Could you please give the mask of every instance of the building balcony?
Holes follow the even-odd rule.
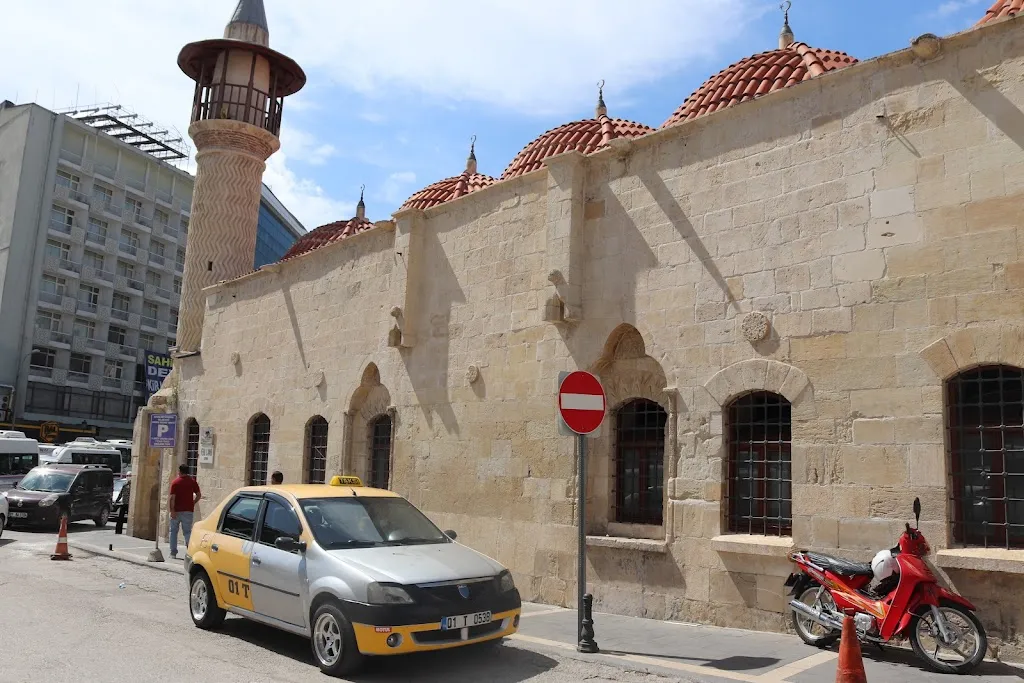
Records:
[[[118,245],[118,252],[125,253],[134,256],[138,256],[138,247],[129,243],[119,242]]]
[[[73,371],[69,370],[67,374],[67,381],[69,382],[87,385],[89,384],[90,374],[88,373]]]
[[[118,320],[126,322],[129,320],[130,314],[128,310],[123,310],[112,307],[110,316],[112,320]]]
[[[151,232],[153,225],[153,218],[139,213],[131,213],[126,211],[126,218],[130,218],[133,223],[138,226],[144,228],[146,232]]]
[[[76,313],[81,314],[96,315],[99,308],[98,304],[87,301],[78,301],[76,307]]]
[[[115,167],[109,164],[99,162],[95,162],[93,172],[95,174],[103,177],[111,182],[115,182],[117,177],[117,172]]]
[[[166,191],[157,189],[154,193],[154,199],[169,208],[173,208],[174,204],[173,205],[174,200],[172,194]]]
[[[115,377],[108,377],[104,376],[102,382],[102,386],[105,388],[111,388],[115,389],[120,390],[122,386],[122,379]]]
[[[45,366],[29,365],[29,376],[38,378],[53,379],[54,368]]]
[[[71,235],[72,231],[72,225],[66,222],[52,219],[49,222],[49,230],[64,235]]]
[[[140,318],[140,326],[148,328],[154,331],[158,331],[158,323],[157,319],[149,316],[142,315]]]
[[[54,188],[53,197],[56,199],[74,203],[74,204],[88,206],[89,204],[89,197],[84,193],[78,190],[73,189],[66,185],[56,184]]]
[[[134,191],[144,196],[146,195],[146,184],[145,179],[141,179],[134,176],[126,175],[123,179],[125,187]]]
[[[87,230],[85,236],[85,241],[88,243],[95,244],[101,246],[105,246],[106,242],[106,235],[99,232]]]
[[[39,293],[38,298],[39,302],[49,304],[57,307],[61,307],[63,303],[64,295],[59,293],[45,291],[41,290]]]
[[[162,267],[166,265],[167,260],[164,255],[153,252],[148,252],[148,263],[157,265]]]
[[[43,345],[54,344],[69,348],[71,343],[71,335],[65,332],[40,327],[36,327],[34,333],[33,339],[34,343]]]
[[[81,167],[83,160],[82,155],[65,149],[61,148],[59,152],[59,160],[68,162],[77,167]]]
[[[106,196],[93,196],[89,202],[90,210],[99,213],[106,214],[107,216],[117,220],[121,220],[123,216],[123,208],[107,200]]]
[[[178,261],[175,262],[174,270],[179,273],[183,273],[184,267],[184,262]]]

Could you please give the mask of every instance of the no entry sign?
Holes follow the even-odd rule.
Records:
[[[558,394],[559,412],[566,425],[577,434],[590,434],[599,428],[604,418],[606,410],[606,400],[603,388],[597,377],[586,371],[576,371],[567,375],[560,384]]]

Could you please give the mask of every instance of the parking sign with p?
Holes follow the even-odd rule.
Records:
[[[177,415],[173,414],[154,413],[150,415],[149,446],[153,448],[175,448],[176,444],[176,437]]]

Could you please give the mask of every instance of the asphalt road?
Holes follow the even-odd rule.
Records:
[[[107,558],[76,554],[72,562],[54,562],[49,559],[54,543],[52,534],[6,533],[0,539],[0,683],[135,681],[298,682],[327,680],[313,663],[307,640],[231,616],[219,633],[202,632],[193,625],[188,614],[186,589],[181,576]],[[454,651],[375,660],[353,681],[418,682],[485,681],[489,683],[608,681],[648,683],[690,679],[661,677],[578,660],[550,651],[534,651],[515,641],[496,647],[470,647]]]

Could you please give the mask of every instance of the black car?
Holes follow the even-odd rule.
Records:
[[[59,528],[61,516],[67,516],[68,523],[83,520],[93,520],[98,527],[105,527],[110,514],[114,482],[113,473],[109,468],[99,465],[48,464],[35,467],[21,479],[16,487],[7,491],[7,497],[10,517],[8,526]]]

